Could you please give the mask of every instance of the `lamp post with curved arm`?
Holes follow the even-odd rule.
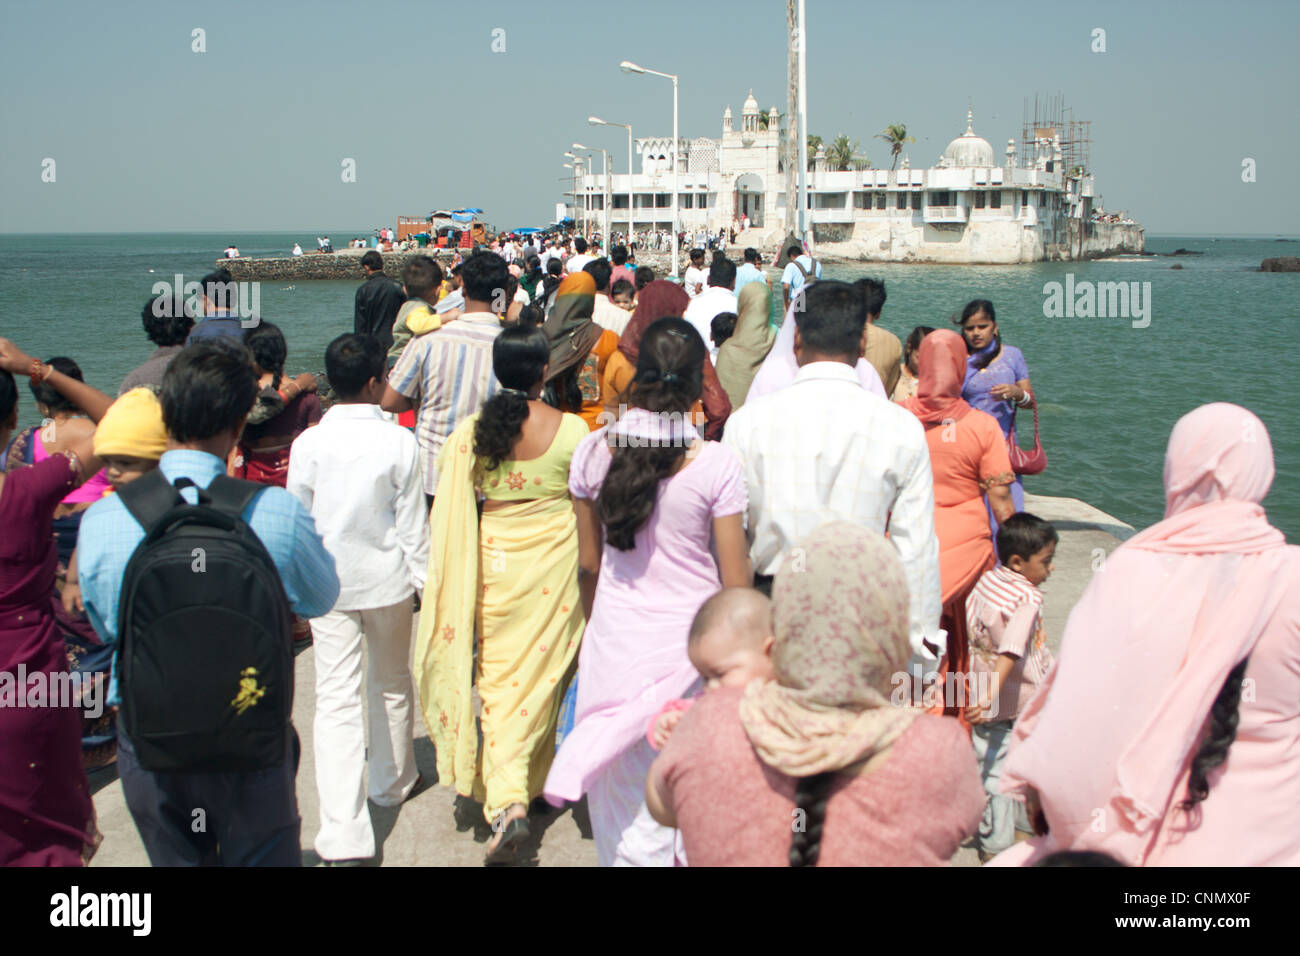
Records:
[[[592,152],[599,151],[602,155],[602,172],[603,182],[602,186],[603,226],[603,240],[605,244],[605,251],[608,255],[609,233],[608,172],[608,154],[605,149],[588,147],[575,142],[571,147],[575,150],[582,150]]]
[[[672,218],[671,230],[672,234],[671,243],[672,252],[671,265],[672,276],[676,279],[678,272],[678,168],[679,164],[678,149],[678,76],[647,69],[628,61],[623,61],[619,66],[624,72],[653,75],[671,79],[673,87],[672,198],[671,214]]]
[[[609,126],[625,128],[627,130],[628,142],[629,181],[628,186],[628,227],[627,234],[629,247],[634,241],[634,230],[633,221],[634,215],[633,178],[633,146],[632,127],[628,124],[609,122],[592,115],[588,119],[589,124],[595,126]]]
[[[566,158],[572,159],[575,167],[575,175],[577,168],[581,168],[583,178],[587,174],[589,163],[589,157],[579,156],[571,150],[564,154]],[[589,214],[586,188],[584,184],[583,213],[581,224],[582,234],[589,232]],[[579,220],[577,214],[577,207],[578,199],[576,190],[577,186],[575,181],[574,205],[575,203],[574,218],[575,229],[579,226]]]

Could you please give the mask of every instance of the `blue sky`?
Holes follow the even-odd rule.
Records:
[[[717,137],[725,105],[738,112],[750,86],[762,106],[785,109],[785,4],[780,0],[729,2],[404,2],[84,2],[6,0],[0,11],[0,124],[0,232],[174,231],[367,228],[439,207],[476,205],[502,228],[549,222],[567,177],[562,154],[575,141],[610,149],[618,172],[626,168],[625,131],[587,126],[588,114],[632,124],[637,135],[671,135],[671,90],[668,80],[620,73],[623,58],[681,77],[681,134]],[[1300,3],[1269,0],[1063,4],[807,0],[809,126],[828,140],[841,131],[860,141],[873,164],[888,166],[887,149],[872,136],[889,123],[904,122],[919,141],[908,149],[914,166],[928,166],[964,127],[968,98],[974,102],[976,129],[1001,152],[1009,136],[1019,138],[1024,97],[1061,93],[1078,118],[1092,120],[1092,165],[1108,209],[1128,209],[1154,234],[1296,234],[1300,195],[1291,181],[1300,145],[1292,101],[1300,79],[1293,43],[1300,32]],[[1106,30],[1106,53],[1091,52],[1093,28]],[[356,160],[357,181],[341,182],[343,159]],[[194,28],[206,31],[206,53],[191,51]],[[1256,162],[1256,182],[1241,182],[1244,158]],[[44,159],[55,159],[55,182],[41,182]],[[505,52],[491,49],[496,28],[504,29]]]

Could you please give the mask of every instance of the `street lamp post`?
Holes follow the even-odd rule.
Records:
[[[575,164],[581,164],[583,171],[583,212],[581,228],[584,236],[590,232],[589,189],[584,181],[589,171],[589,157],[579,156],[570,151],[565,153],[566,157],[572,158]],[[575,227],[578,227],[577,206],[577,197],[575,191]]]
[[[628,217],[627,242],[630,247],[634,241],[633,220],[634,215],[633,208],[633,146],[632,129],[630,124],[608,122],[591,115],[588,120],[589,124],[595,126],[612,126],[626,128],[628,138],[628,162],[629,166],[628,199]]]
[[[573,150],[599,151],[602,155],[602,171],[603,239],[606,246],[605,252],[608,253],[609,233],[608,171],[608,152],[602,148],[591,148],[575,142],[572,146]]]
[[[643,68],[629,61],[624,61],[619,65],[623,71],[629,73],[648,74],[672,79],[673,88],[673,133],[672,156],[672,209],[671,246],[672,250],[671,269],[674,279],[678,274],[678,168],[679,164],[678,149],[679,144],[678,133],[678,76]]]
[[[577,220],[577,171],[578,167],[576,162],[574,163],[564,163],[564,167],[572,170],[572,187],[573,209],[573,217],[575,224]]]

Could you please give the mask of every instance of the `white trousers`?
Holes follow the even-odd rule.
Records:
[[[591,784],[587,796],[590,817],[599,866],[663,866],[686,865],[679,831],[659,824],[651,817],[645,803],[645,785],[649,769],[657,754],[642,737],[612,762]]]
[[[316,711],[314,723],[314,745],[320,824],[314,847],[323,860],[365,859],[375,856],[375,840],[367,803],[366,772],[369,768],[369,797],[381,806],[398,806],[413,789],[418,776],[413,751],[413,688],[409,661],[413,613],[410,597],[392,606],[354,611],[333,611],[312,620],[316,681]],[[363,641],[370,653],[364,690],[362,684]],[[371,744],[367,753],[364,706],[368,711]]]

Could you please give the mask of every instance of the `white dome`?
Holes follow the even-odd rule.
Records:
[[[747,97],[743,105],[743,113],[757,113],[759,109],[758,103],[751,88]]]
[[[984,139],[973,132],[973,115],[968,111],[968,128],[964,134],[950,142],[943,154],[945,165],[956,167],[991,167],[996,166],[993,147]]]

